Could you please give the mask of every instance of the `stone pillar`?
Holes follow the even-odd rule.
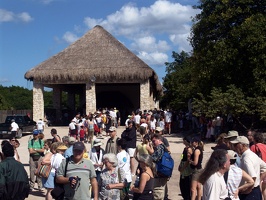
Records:
[[[150,84],[148,79],[147,81],[140,83],[140,110],[146,110],[150,109],[151,105],[150,104]]]
[[[55,120],[57,124],[62,118],[61,102],[62,91],[58,86],[54,86],[53,89],[53,107],[56,111],[56,113]]]
[[[96,110],[96,87],[94,83],[86,83],[86,114],[89,114],[90,112],[94,113]]]
[[[44,119],[44,106],[43,89],[44,89],[43,84],[33,81],[33,120],[37,122],[40,119]]]

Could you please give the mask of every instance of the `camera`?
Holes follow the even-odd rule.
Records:
[[[75,184],[71,184],[71,188],[75,190],[76,191],[80,185],[80,183],[81,177],[80,179],[77,175],[77,177],[73,177],[74,180],[75,178],[76,183]]]

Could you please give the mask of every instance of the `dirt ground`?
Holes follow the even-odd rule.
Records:
[[[176,200],[180,200],[183,198],[180,196],[179,181],[179,177],[178,167],[181,157],[182,152],[184,147],[182,140],[181,134],[174,134],[170,135],[165,135],[165,136],[168,140],[170,144],[171,152],[171,154],[175,162],[175,165],[172,177],[171,178],[168,182],[168,198],[171,199]],[[31,135],[27,135],[19,139],[21,144],[18,150],[20,157],[21,161],[24,165],[27,172],[29,172],[29,155],[27,147],[28,141],[29,140],[31,139]],[[51,138],[50,131],[52,128],[56,128],[61,138],[66,135],[68,134],[68,127],[47,127],[44,131],[45,138],[47,139]],[[215,145],[213,143],[209,143],[204,145],[204,153],[203,166],[205,166],[206,161],[209,157],[212,152],[211,147]],[[38,191],[39,190],[33,190],[30,195],[28,199],[31,200],[37,200],[44,199],[45,195],[45,191],[42,193]],[[120,136],[122,132],[125,128],[124,126],[120,127],[119,127],[117,131],[117,135]],[[104,148],[107,140],[108,140],[108,137],[104,137],[103,136],[102,141],[104,143],[102,147]],[[85,144],[88,150],[91,148],[90,144]],[[37,189],[37,185],[36,183],[35,188]],[[138,142],[140,142],[139,139],[138,137]]]

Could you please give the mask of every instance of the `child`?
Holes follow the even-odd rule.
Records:
[[[79,139],[81,142],[84,142],[85,138],[85,131],[84,126],[82,123],[80,126]]]

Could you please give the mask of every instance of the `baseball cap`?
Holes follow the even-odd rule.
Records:
[[[72,144],[76,142],[76,139],[73,137],[69,137],[69,143]]]
[[[36,130],[33,130],[32,134],[34,135],[38,135],[39,134],[39,130],[35,129]]]
[[[249,144],[249,139],[248,141],[247,137],[243,136],[238,136],[235,140],[229,141],[234,144],[240,143],[245,144]]]
[[[116,127],[112,126],[109,128],[109,132],[111,132],[116,131]]]
[[[77,150],[84,151],[85,147],[83,142],[76,142],[75,144],[74,142],[73,149],[73,150]]]
[[[230,138],[239,136],[238,132],[233,130],[231,131],[229,131],[227,135],[228,136],[223,137],[226,138]]]
[[[100,139],[95,139],[93,143],[93,147],[100,146],[102,145],[102,143]]]
[[[158,132],[162,131],[162,128],[160,127],[156,127],[156,131],[158,131]]]
[[[227,150],[228,154],[230,158],[230,160],[235,160],[237,157],[237,155],[235,151],[231,150]]]

